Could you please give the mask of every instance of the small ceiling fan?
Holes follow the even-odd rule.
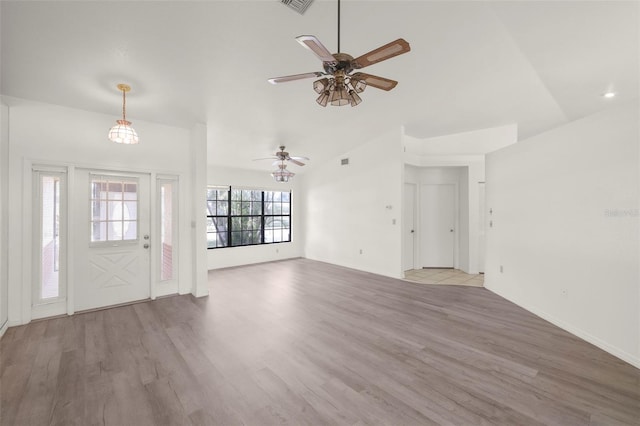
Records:
[[[401,38],[386,44],[354,59],[351,55],[340,52],[340,0],[338,0],[338,53],[331,54],[318,38],[312,35],[303,35],[296,37],[297,41],[316,55],[323,63],[324,72],[320,71],[272,78],[268,80],[271,84],[276,84],[308,78],[328,76],[314,82],[313,86],[315,91],[321,95],[315,101],[324,108],[329,103],[335,106],[341,106],[349,104],[353,107],[363,102],[358,94],[365,90],[367,85],[387,91],[391,90],[397,85],[397,81],[361,72],[351,73],[355,70],[383,61],[410,51],[410,46],[408,42]]]
[[[279,146],[280,151],[275,152],[274,156],[262,158],[254,159],[254,161],[265,160],[275,160],[272,165],[277,165],[282,164],[286,161],[290,162],[299,166],[303,166],[306,164],[299,160],[304,160],[308,161],[311,160],[307,157],[299,156],[292,156],[287,152],[285,150],[285,146]]]

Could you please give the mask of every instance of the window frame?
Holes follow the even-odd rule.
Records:
[[[269,244],[290,243],[292,240],[292,195],[291,190],[284,191],[244,187],[222,186],[209,186],[207,189],[207,224],[210,218],[214,223],[216,219],[226,219],[226,245],[217,246],[218,241],[217,236],[214,242],[216,246],[209,246],[209,239],[207,238],[209,250],[213,249],[254,246]],[[283,217],[288,218],[288,228],[278,228],[288,230],[288,239],[281,239],[281,241],[265,241],[265,224],[268,218]],[[288,213],[266,213],[266,193],[276,194],[274,193],[288,194]],[[242,219],[256,219],[257,217],[259,224],[259,237],[257,242],[234,244],[234,238],[246,232],[256,231],[253,229],[242,229]],[[249,214],[234,214],[233,203],[239,203],[248,202],[253,203],[260,202],[260,214],[251,213]],[[241,194],[240,200],[234,199],[233,195],[233,191],[245,191],[260,192],[260,201],[252,200],[244,200]],[[210,190],[227,192],[226,200],[219,200],[217,193],[215,199],[209,199],[209,193]],[[218,203],[221,201],[227,201],[226,215],[218,214]],[[240,218],[240,229],[234,229],[234,218]],[[212,212],[210,208],[210,202],[214,202],[215,212]],[[221,234],[218,232],[206,232],[208,233]]]
[[[140,189],[140,182],[138,178],[134,176],[91,173],[89,175],[90,188],[89,201],[90,204],[89,209],[90,214],[89,223],[89,247],[107,247],[131,245],[139,244],[140,239],[140,232],[139,228],[140,216],[140,197],[139,193]],[[124,239],[124,233],[121,239],[108,239],[108,230],[106,240],[94,240],[94,223],[105,223],[108,229],[110,223],[116,223],[120,222],[123,232],[125,232],[125,222],[135,223],[136,228],[135,233],[135,238]],[[109,190],[105,198],[94,198],[93,184],[98,181],[102,181],[107,183],[107,190],[111,183],[119,184],[123,185],[122,194],[122,198],[118,199],[113,198],[109,198]],[[135,203],[136,209],[135,217],[130,217],[127,221],[124,217],[114,220],[109,220],[109,202],[121,202],[124,214],[125,203]],[[100,202],[102,201],[106,202],[105,207],[106,219],[101,219],[95,220],[93,213],[93,206],[96,201]],[[134,184],[136,189],[136,199],[126,199],[124,195],[124,184]]]

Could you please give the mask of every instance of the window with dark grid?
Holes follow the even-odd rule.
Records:
[[[215,248],[241,246],[287,242],[291,242],[291,192],[271,191],[265,191],[253,189],[238,189],[230,187],[220,188],[212,187],[207,190],[207,221],[208,248]]]
[[[229,247],[229,237],[228,233],[229,227],[229,205],[230,201],[228,188],[209,188],[207,191],[207,234],[208,248]]]

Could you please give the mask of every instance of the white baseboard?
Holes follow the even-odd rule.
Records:
[[[614,356],[640,369],[640,358],[620,349],[581,329],[563,321],[558,319],[545,311],[533,306],[523,303],[515,298],[505,295],[485,284],[485,288],[497,295],[517,305],[543,319],[582,339],[592,344]]]

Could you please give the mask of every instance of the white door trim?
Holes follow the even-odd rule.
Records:
[[[418,230],[417,215],[418,207],[417,209],[418,198],[417,194],[418,184],[411,182],[404,182],[404,198],[403,207],[405,210],[403,213],[403,219],[405,219],[409,213],[412,217],[412,221],[411,225],[414,232],[410,235],[408,233],[408,224],[403,222],[402,232],[403,234],[403,249],[407,246],[405,243],[407,239],[411,239],[412,250],[411,253],[404,252],[402,257],[403,265],[402,264],[403,274],[406,270],[405,262],[409,256],[413,257],[410,261],[412,267],[409,269],[415,269],[416,261],[417,243],[418,239],[417,234]],[[413,197],[413,211],[409,212],[406,212],[406,201],[409,196]]]

